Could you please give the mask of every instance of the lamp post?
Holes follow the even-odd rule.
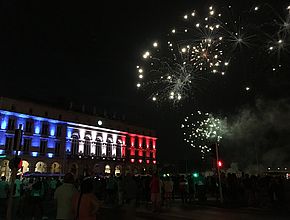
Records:
[[[9,166],[11,169],[10,189],[7,205],[6,219],[8,220],[12,220],[12,215],[13,199],[14,187],[15,181],[19,167],[20,161],[21,163],[21,158],[18,157],[18,151],[20,150],[22,139],[22,124],[20,124],[18,129],[15,130],[14,141],[14,145],[13,150],[17,150],[16,151],[15,157],[10,160],[9,162]]]
[[[219,186],[220,202],[223,203],[223,196],[221,182],[220,168],[219,159],[218,143],[216,141],[215,145],[216,155],[216,163],[218,175]]]

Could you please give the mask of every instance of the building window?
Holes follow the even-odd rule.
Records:
[[[57,127],[57,131],[56,135],[57,137],[61,137],[62,132],[62,128],[59,124]]]
[[[141,157],[143,156],[143,150],[144,149],[140,148],[138,150],[138,156]]]
[[[105,174],[110,174],[111,172],[110,166],[108,165],[106,165],[105,168]]]
[[[47,146],[47,140],[41,140],[40,143],[40,154],[45,154],[45,153]]]
[[[96,146],[96,156],[100,156],[99,157],[103,154],[101,154],[102,150],[102,143],[98,140],[97,139]]]
[[[107,144],[106,143],[102,143],[102,157],[105,157],[106,156],[106,152]]]
[[[121,158],[121,145],[118,144],[117,147],[116,151],[117,157],[117,158]]]
[[[60,149],[61,145],[60,142],[56,142],[55,145],[55,155],[58,156],[59,156]]]
[[[149,158],[150,158],[150,149],[148,147],[146,150],[146,157]]]
[[[31,139],[29,138],[25,138],[23,144],[23,151],[24,153],[28,153],[31,145]]]
[[[89,138],[87,136],[84,143],[84,155],[89,156],[90,155],[91,147],[91,143]]]
[[[78,154],[79,146],[79,141],[77,136],[73,136],[72,138],[71,151],[72,155],[74,155]]]
[[[43,123],[42,125],[42,129],[41,133],[42,135],[46,135],[47,137],[48,133],[48,124],[47,123]]]
[[[6,137],[5,147],[5,151],[9,152],[10,151],[12,150],[13,140],[13,138],[11,137]]]
[[[9,118],[8,123],[8,130],[12,131],[13,130],[15,129],[15,119],[13,118]]]
[[[25,128],[25,132],[30,133],[32,133],[32,121],[26,121]]]
[[[152,153],[152,158],[155,159],[156,159],[156,152],[154,150]]]
[[[110,143],[107,144],[106,153],[107,157],[112,157],[112,144]]]
[[[121,174],[121,166],[119,165],[118,164],[115,168],[115,176],[120,176]]]

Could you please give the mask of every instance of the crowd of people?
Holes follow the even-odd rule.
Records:
[[[104,177],[100,176],[76,178],[72,173],[68,173],[62,178],[47,178],[43,177],[29,178],[23,178],[17,177],[13,189],[13,214],[21,219],[45,219],[44,201],[55,201],[56,207],[56,219],[96,219],[102,207],[124,207],[130,216],[134,216],[134,211],[136,207],[143,205],[154,212],[158,212],[162,206],[170,207],[174,200],[179,200],[184,204],[189,204],[197,202],[204,202],[209,198],[219,201],[219,182],[217,176],[189,175],[165,175],[159,176],[156,172],[152,175],[133,175],[129,173],[123,176],[116,177],[112,175]],[[283,176],[250,176],[246,174],[239,176],[230,173],[226,175],[222,172],[221,177],[221,186],[225,204],[233,204],[247,206],[253,206],[266,207],[276,204],[280,205],[285,203],[287,195],[289,192],[289,183]],[[0,199],[1,217],[5,216],[8,195],[10,189],[5,177],[1,177],[0,186]]]

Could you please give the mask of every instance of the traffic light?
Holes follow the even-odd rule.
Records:
[[[223,162],[220,160],[218,160],[217,163],[218,168],[221,168],[223,166]]]
[[[194,178],[198,178],[199,177],[199,173],[198,172],[194,172],[193,175]]]

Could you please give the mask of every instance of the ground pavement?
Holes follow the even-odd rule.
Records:
[[[185,220],[189,219],[194,220],[238,220],[282,220],[290,219],[290,212],[283,209],[267,210],[258,209],[252,208],[220,208],[208,206],[184,206],[176,205],[170,208],[163,208],[160,213],[153,213],[143,209],[137,209],[137,219],[164,220],[162,219],[171,220]]]
[[[170,208],[163,207],[159,213],[152,212],[150,206],[146,208],[144,204],[137,208],[133,208],[125,205],[121,207],[112,207],[108,206],[103,208],[99,217],[96,219],[101,220],[116,220],[116,219],[120,220],[124,219],[128,220],[132,219],[141,220],[147,219],[152,220],[185,220],[189,219],[194,220],[242,220],[286,220],[290,219],[290,207],[280,207],[264,209],[257,208],[225,207],[218,207],[216,203],[196,204],[182,204],[181,201],[175,201]],[[55,203],[51,201],[47,202],[44,201],[45,216],[50,220],[54,220],[56,211],[55,208]],[[32,219],[24,216],[14,220],[22,219],[23,220],[28,219]]]

